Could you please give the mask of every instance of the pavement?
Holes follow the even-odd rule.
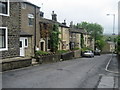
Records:
[[[120,83],[119,85],[120,81],[120,71],[119,73],[120,69],[119,67],[120,63],[118,57],[116,55],[112,55],[114,56],[112,57],[110,62],[108,64],[108,68],[107,66],[106,71],[109,72],[105,75],[101,75],[101,79],[99,83],[98,88],[111,88],[112,90],[116,89],[120,90]]]
[[[114,77],[108,76],[102,76],[101,80],[98,86],[98,88],[114,88]]]

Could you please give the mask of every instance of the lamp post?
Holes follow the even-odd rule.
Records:
[[[112,15],[113,15],[113,34],[111,35],[115,35],[115,14],[107,14],[107,16]]]
[[[113,34],[111,35],[115,35],[115,14],[107,14],[107,16],[112,15],[113,17]],[[114,51],[112,47],[112,58],[113,56],[113,51]],[[113,41],[113,43],[114,43],[114,42]]]

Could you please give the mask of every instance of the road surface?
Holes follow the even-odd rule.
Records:
[[[66,61],[49,64],[40,65],[38,66],[34,66],[18,70],[16,70],[5,72],[2,75],[2,87],[5,88],[97,88],[100,83],[101,80],[103,76],[106,76],[110,74],[104,70],[108,62],[111,57],[111,55],[109,54],[104,54],[106,55],[96,56],[93,58],[80,58]]]

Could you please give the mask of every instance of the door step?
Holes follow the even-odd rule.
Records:
[[[38,63],[36,59],[34,57],[32,60],[32,66],[37,65],[38,65]]]

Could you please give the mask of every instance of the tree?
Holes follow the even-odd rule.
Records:
[[[60,34],[58,29],[58,25],[56,24],[54,24],[53,27],[50,38],[51,47],[51,51],[54,52],[56,52],[58,49],[59,39],[60,41],[59,37],[59,33]]]
[[[87,32],[88,33],[92,36],[91,37],[95,39],[95,48],[99,47],[97,48],[100,48],[104,46],[99,46],[103,44],[99,44],[101,43],[105,40],[100,39],[103,37],[103,27],[100,25],[96,23],[93,23],[83,22],[76,25],[78,26],[75,27],[80,28],[84,28]],[[99,39],[99,43],[98,42]]]
[[[97,44],[98,49],[102,50],[103,46],[104,48],[105,42],[103,38],[100,39],[96,41],[96,46]]]

